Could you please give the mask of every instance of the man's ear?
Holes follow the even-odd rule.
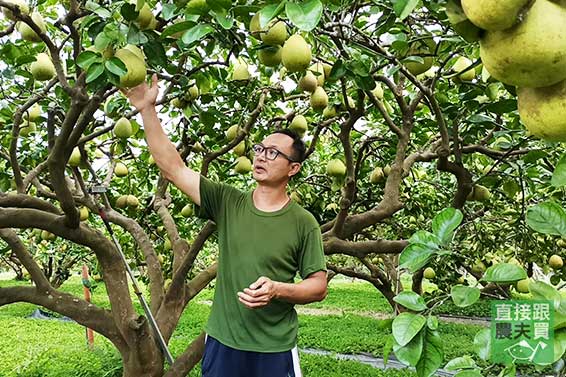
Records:
[[[297,174],[299,171],[301,167],[301,163],[295,162],[291,162],[292,166],[288,174],[289,177],[291,177]]]

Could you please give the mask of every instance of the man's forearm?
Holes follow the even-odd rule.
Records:
[[[147,141],[150,152],[154,159],[157,165],[160,169],[165,177],[170,180],[172,173],[177,170],[179,166],[185,166],[174,145],[169,139],[163,130],[156,112],[155,107],[149,107],[140,111],[143,120],[145,136]]]
[[[326,296],[327,289],[326,278],[323,279],[319,278],[308,278],[298,283],[289,283],[275,282],[275,292],[276,290],[275,298],[279,300],[295,304],[306,304],[317,301],[323,300]]]

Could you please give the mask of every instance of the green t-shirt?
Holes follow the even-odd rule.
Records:
[[[273,299],[266,307],[250,309],[239,302],[237,292],[242,291],[261,276],[265,276],[275,281],[293,283],[297,271],[303,279],[314,272],[326,270],[321,233],[316,219],[307,211],[293,201],[280,210],[273,212],[265,212],[255,208],[252,198],[252,192],[244,192],[225,184],[215,183],[201,176],[200,185],[201,206],[199,216],[216,221],[217,226],[219,250],[218,270],[213,303],[210,316],[205,329],[208,334],[228,346],[241,350],[260,352],[283,352],[291,349],[296,345],[298,326],[297,315],[293,304]]]

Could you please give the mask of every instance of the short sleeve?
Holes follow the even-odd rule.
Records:
[[[229,188],[227,185],[215,182],[214,182],[203,176],[200,176],[200,188],[199,190],[201,203],[197,213],[199,217],[216,221],[218,215],[221,211],[226,196],[226,192]]]
[[[324,255],[323,243],[320,228],[313,229],[307,234],[302,243],[302,248],[299,255],[299,272],[302,278],[304,279],[314,272],[321,271],[326,271],[326,263]]]

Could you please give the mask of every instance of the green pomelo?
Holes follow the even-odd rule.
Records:
[[[464,11],[469,20],[475,25],[483,29],[490,31],[498,31],[508,29],[518,22],[519,16],[524,7],[528,4],[530,0],[462,0],[461,4]]]
[[[309,65],[312,59],[311,48],[300,35],[295,34],[288,38],[282,49],[282,62],[288,72],[296,72],[305,70]]]
[[[552,85],[566,79],[566,7],[558,2],[546,0],[536,0],[531,8],[526,14],[523,21],[514,27],[503,31],[486,32],[485,36],[480,40],[480,53],[483,63],[492,76],[505,84],[523,87],[543,87]]]

